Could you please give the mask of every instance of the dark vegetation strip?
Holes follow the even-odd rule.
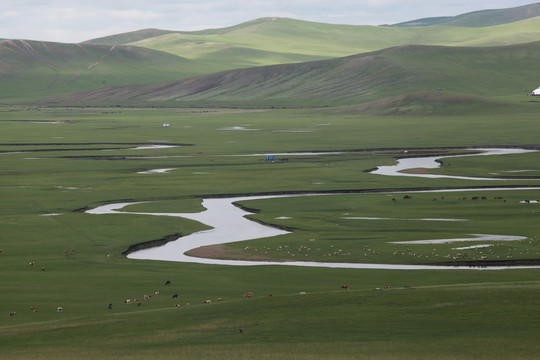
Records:
[[[108,147],[106,148],[66,148],[42,149],[20,150],[16,151],[22,153],[47,152],[53,152],[76,151],[93,151],[116,150],[122,150],[126,148],[118,148]],[[62,158],[83,158],[92,157],[90,156],[67,156],[63,157],[59,157]],[[11,151],[0,151],[0,153],[9,153],[13,151]]]
[[[378,148],[334,150],[306,150],[290,151],[289,153],[309,154],[310,153],[328,153],[330,154],[338,152],[343,153],[369,152],[384,152],[388,154],[393,151],[401,158],[422,157],[433,156],[447,154],[449,150],[471,150],[489,148],[507,148],[509,149],[520,148],[532,150],[540,150],[540,144],[530,144],[526,145],[488,145],[465,147],[462,146],[458,147],[417,148]],[[178,146],[195,146],[195,144],[181,143],[0,143],[0,146],[72,146],[107,145],[132,146],[137,145],[146,146],[155,145]],[[26,151],[54,151],[77,150],[100,150],[100,148],[92,148],[88,149],[85,148],[81,149],[49,149],[25,150]],[[451,156],[470,154],[470,152],[464,152],[462,153],[452,153]],[[104,148],[104,150],[110,150],[110,148]],[[272,152],[268,152],[270,155]]]
[[[162,238],[154,240],[150,240],[132,245],[129,246],[127,250],[121,253],[126,256],[131,253],[141,250],[147,249],[164,245],[169,242],[177,239],[183,236],[182,233],[174,233],[176,234],[167,235]]]
[[[158,143],[138,142],[130,143],[132,142],[123,143],[101,142],[97,142],[95,143],[92,142],[88,143],[0,143],[0,146],[60,146],[65,146],[100,145],[142,145],[146,146],[151,145],[157,145],[178,146],[194,146],[194,144],[165,143]]]
[[[443,262],[439,262],[424,264],[421,265],[453,266],[459,266],[482,267],[507,266],[513,266],[511,267],[520,266],[527,266],[540,265],[540,259],[517,259],[513,260],[507,259],[509,260],[479,260],[463,261]]]

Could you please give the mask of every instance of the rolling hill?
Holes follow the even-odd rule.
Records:
[[[507,9],[494,9],[477,11],[455,16],[432,17],[413,20],[392,25],[390,26],[402,27],[433,26],[438,25],[464,27],[482,27],[500,25],[523,20],[535,17],[540,16],[540,3],[533,4]]]
[[[0,41],[0,98],[4,101],[30,100],[40,97],[98,88],[105,86],[115,86],[162,81],[205,73],[203,67],[190,60],[169,54],[132,46],[109,46],[85,44],[67,44],[20,40]]]
[[[341,58],[296,64],[286,64],[234,70],[169,82],[143,86],[111,87],[48,100],[54,102],[107,104],[163,104],[179,106],[201,106],[205,105],[278,107],[283,106],[344,106],[350,109],[365,110],[414,103],[416,107],[429,104],[427,111],[437,111],[437,105],[462,104],[480,105],[496,109],[498,104],[505,104],[510,99],[525,98],[526,91],[537,84],[531,82],[531,74],[535,71],[540,53],[540,42],[508,46],[475,48],[409,45]]]
[[[237,69],[247,67],[328,59],[384,49],[389,47],[413,44],[419,45],[470,46],[492,46],[531,42],[540,39],[540,17],[535,17],[536,13],[540,14],[540,3],[523,7],[498,10],[487,10],[480,15],[475,13],[465,14],[452,21],[448,20],[449,26],[435,26],[421,27],[401,26],[397,27],[326,24],[285,18],[262,18],[225,28],[190,32],[182,31],[168,31],[151,29],[90,40],[87,43],[114,45],[133,45],[170,53],[203,63],[214,71]],[[477,25],[473,27],[451,25],[458,21]],[[496,14],[497,26],[492,26],[487,19],[491,19]]]

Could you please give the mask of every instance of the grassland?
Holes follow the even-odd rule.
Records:
[[[370,27],[321,24],[285,19],[261,19],[229,28],[190,32],[144,30],[81,44],[57,44],[16,40],[0,42],[0,353],[0,359],[478,359],[538,359],[540,292],[539,269],[481,270],[359,270],[285,266],[223,266],[128,259],[124,254],[130,246],[207,230],[208,226],[188,219],[134,214],[90,215],[84,210],[115,202],[141,202],[128,208],[140,212],[200,212],[202,198],[257,194],[328,193],[332,195],[243,201],[240,205],[254,210],[249,219],[289,230],[290,234],[223,245],[203,251],[216,257],[229,258],[394,264],[467,265],[532,265],[540,262],[540,203],[523,201],[540,199],[539,152],[488,157],[459,157],[446,160],[431,173],[487,178],[483,180],[435,179],[373,175],[370,170],[405,156],[469,154],[479,147],[539,147],[538,102],[525,94],[539,84],[534,80],[539,52],[537,17],[514,22],[519,10],[497,12],[497,26],[458,27],[470,21],[485,26],[488,12],[456,18],[455,26],[403,27]],[[471,248],[472,242],[436,244],[399,244],[395,241],[464,238],[475,234],[524,236],[520,241],[482,241],[491,247]],[[264,161],[265,154],[303,153],[283,155],[288,161]],[[156,169],[170,169],[163,173],[147,173]],[[438,189],[437,193],[417,192]]]
[[[202,224],[183,219],[135,215],[89,215],[76,210],[119,201],[151,201],[132,208],[138,211],[201,212],[201,197],[264,193],[350,191],[355,194],[251,201],[242,204],[260,211],[250,216],[259,221],[292,229],[289,235],[227,245],[227,252],[246,257],[259,256],[277,259],[421,264],[472,261],[539,259],[538,204],[521,204],[521,200],[538,198],[536,189],[416,194],[409,200],[402,200],[403,190],[538,185],[538,180],[520,180],[521,177],[539,178],[538,153],[485,158],[457,158],[434,172],[466,176],[509,177],[503,182],[387,177],[368,174],[367,170],[393,162],[407,150],[412,154],[452,154],[471,146],[538,146],[537,116],[524,106],[520,113],[459,116],[379,116],[337,112],[333,109],[259,110],[83,108],[28,108],[12,106],[0,109],[1,195],[0,314],[0,356],[4,359],[153,358],[180,359],[404,359],[427,358],[450,359],[532,359],[537,357],[539,286],[537,269],[493,271],[463,270],[409,271],[290,268],[286,266],[236,267],[130,260],[121,254],[131,245],[179,233],[184,235],[207,228]],[[486,249],[454,250],[471,244],[401,245],[390,241],[459,237],[474,233],[526,236],[528,240],[509,243],[499,242]],[[284,152],[340,150],[341,154],[289,156],[288,162],[264,162],[264,156],[227,156]],[[183,146],[158,149],[134,149],[141,144],[175,144]],[[424,222],[417,218],[465,218],[465,222]],[[137,172],[162,168],[173,169],[164,174],[141,174]],[[473,195],[489,197],[484,201],[460,200]],[[380,217],[386,220],[361,221],[356,217]],[[123,300],[140,298],[141,306]],[[381,193],[362,194],[366,189]],[[250,290],[253,298],[242,298]]]
[[[183,57],[153,51],[138,47],[123,46],[117,47],[86,44],[67,44],[21,40],[8,40],[0,42],[0,98],[3,103],[31,103],[37,99],[49,97],[60,94],[66,94],[104,87],[147,83],[204,74],[203,66]]]

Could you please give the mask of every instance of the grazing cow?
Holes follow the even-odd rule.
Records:
[[[35,265],[35,263],[36,262],[33,261],[29,262],[29,266],[31,266],[31,267]]]
[[[477,196],[475,196],[470,199],[474,200],[477,200],[481,199]]]
[[[154,291],[156,292],[153,294],[158,295],[161,293],[159,291]]]
[[[406,195],[402,198],[405,199],[410,199],[413,197],[410,195]]]
[[[239,331],[241,333],[243,333],[243,329],[240,328]]]
[[[0,249],[0,254],[5,252],[4,251],[3,249]]]
[[[108,308],[108,310],[112,310],[113,306],[113,304],[111,303],[109,303]]]
[[[302,291],[298,294],[303,295],[307,294],[306,293],[305,291]]]
[[[344,289],[349,289],[349,286],[347,285],[342,285],[341,288]]]
[[[145,299],[143,300],[149,300],[152,298],[150,297],[152,296],[148,295],[145,294],[143,298]]]
[[[179,304],[175,304],[175,307],[180,307],[180,305]]]
[[[186,303],[186,306],[189,307],[190,305],[190,303]]]
[[[252,296],[252,292],[247,292],[249,293],[246,293],[242,296],[245,298],[251,298]]]
[[[18,313],[14,312],[10,312],[10,317],[12,317],[16,315]]]
[[[166,287],[167,285],[171,285],[171,280],[170,282],[169,280],[165,282]]]
[[[210,304],[211,302],[211,300],[205,300],[204,304],[205,303],[206,304]]]
[[[139,301],[137,304],[138,308],[139,307],[141,306],[141,302]]]
[[[481,199],[482,200],[487,200],[487,197],[486,196],[482,196]]]
[[[127,299],[123,302],[126,304],[130,304],[131,303],[131,299]]]
[[[172,294],[172,299],[174,299],[178,298],[178,294],[174,294],[173,296]]]
[[[63,308],[61,307],[57,307],[57,312],[63,312]]]
[[[217,301],[221,301],[224,300],[220,297],[221,298],[217,298]]]
[[[64,255],[68,255],[70,253],[69,250],[65,250],[63,251]]]

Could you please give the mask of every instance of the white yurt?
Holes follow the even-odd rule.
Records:
[[[538,88],[532,91],[531,94],[531,95],[536,96],[540,96],[540,87],[538,87]]]

